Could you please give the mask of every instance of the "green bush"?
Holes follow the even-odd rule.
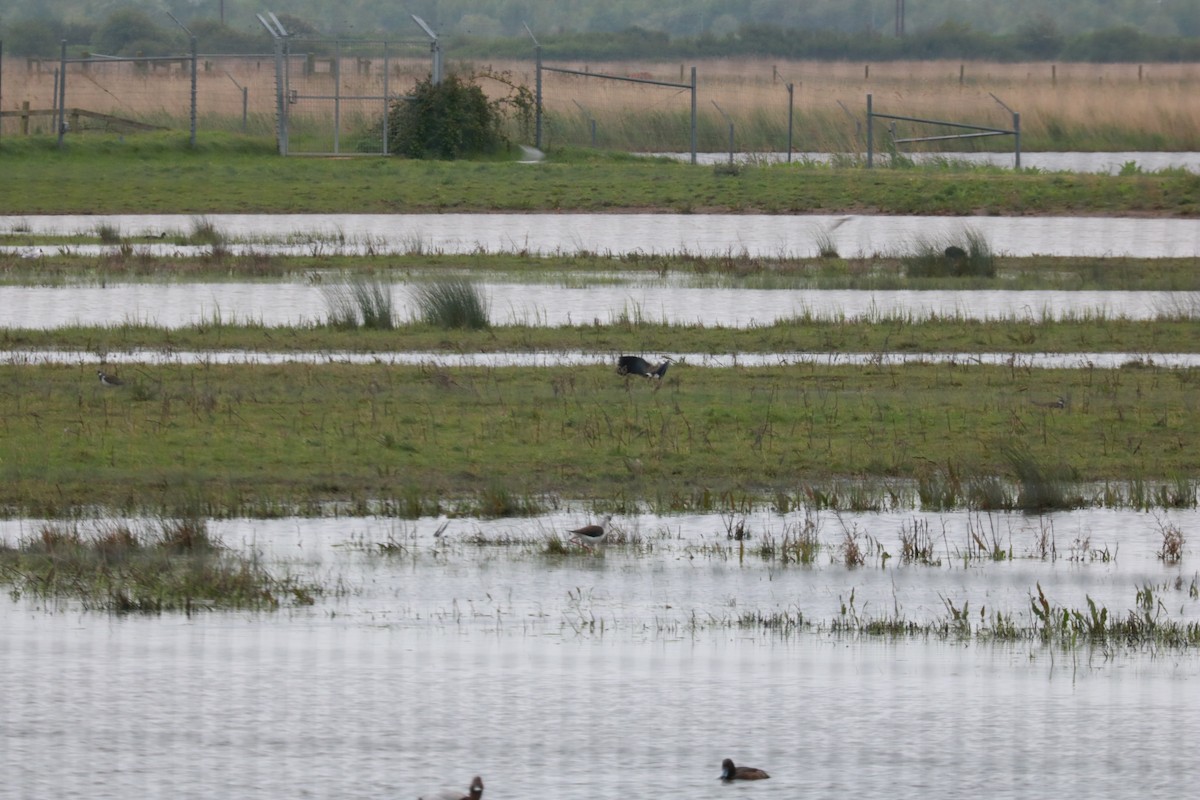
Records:
[[[500,128],[503,117],[499,101],[490,101],[478,85],[457,75],[449,75],[436,85],[429,78],[419,82],[411,95],[394,101],[389,112],[389,151],[411,158],[455,159],[469,155],[495,153],[507,143]]]

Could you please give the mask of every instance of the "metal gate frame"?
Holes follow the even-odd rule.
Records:
[[[900,144],[917,142],[975,138],[1002,135],[1014,135],[1014,151],[1015,161],[1014,168],[1021,169],[1020,158],[1021,151],[1020,142],[1020,114],[1010,109],[993,94],[992,98],[1012,114],[1013,124],[1012,129],[1006,129],[947,121],[877,113],[873,111],[873,95],[867,94],[867,169],[873,168],[874,152],[873,123],[876,118],[945,126],[969,130],[974,132],[921,137],[897,138],[893,135],[893,143]]]
[[[276,90],[276,123],[279,154],[285,156],[290,155],[289,129],[290,107],[302,100],[332,101],[334,106],[333,147],[331,152],[305,152],[304,155],[327,156],[360,155],[377,155],[358,151],[342,153],[340,147],[340,121],[342,101],[378,101],[381,106],[382,128],[382,145],[379,155],[389,155],[388,146],[389,105],[394,98],[389,87],[391,53],[388,44],[407,46],[427,44],[421,40],[344,40],[357,46],[376,45],[383,47],[383,93],[379,95],[346,95],[341,93],[341,61],[342,39],[331,39],[334,49],[333,68],[334,94],[301,94],[291,88],[290,81],[292,61],[290,46],[291,36],[272,12],[267,12],[266,16],[258,13],[257,18],[271,35],[274,43]],[[439,38],[418,16],[411,15],[413,19],[431,39],[431,78],[438,84],[441,80],[442,53]]]

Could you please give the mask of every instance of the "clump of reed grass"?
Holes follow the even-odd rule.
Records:
[[[323,287],[328,315],[325,323],[330,327],[340,330],[366,329],[371,330],[393,330],[396,326],[396,318],[390,286],[378,280],[358,279]]]
[[[193,218],[190,231],[187,237],[187,243],[197,245],[224,246],[227,242],[227,238],[216,226],[211,220],[202,216]]]
[[[472,282],[464,279],[447,279],[415,285],[412,290],[412,296],[418,312],[419,319],[425,324],[446,329],[484,330],[490,328],[489,305],[480,288]]]
[[[1053,465],[1042,463],[1025,448],[1017,446],[1009,446],[1002,449],[1002,456],[1015,474],[1018,482],[1018,492],[1016,507],[1026,511],[1066,510],[1081,507],[1085,502],[1073,487],[1077,479],[1076,471],[1068,465],[1062,463]]]
[[[831,231],[827,228],[822,228],[815,234],[815,240],[818,257],[824,259],[834,259],[839,258],[839,253],[835,239]]]
[[[97,235],[101,243],[106,244],[117,244],[121,242],[122,238],[119,227],[107,222],[98,223],[95,229]]]
[[[291,577],[272,576],[256,555],[242,555],[231,551],[210,535],[202,519],[163,520],[140,531],[125,523],[112,523],[84,533],[77,525],[48,523],[15,546],[0,545],[0,580],[11,584],[14,597],[26,593],[36,596],[79,600],[85,609],[124,613],[155,613],[226,608],[273,609],[288,600],[297,604],[311,604],[320,588]]]
[[[481,517],[493,519],[498,518],[536,516],[544,512],[537,500],[529,496],[521,496],[511,491],[508,487],[500,485],[493,485],[484,489],[478,496],[476,514]]]
[[[900,258],[909,278],[973,277],[978,278],[994,278],[997,272],[996,258],[987,239],[980,232],[968,228],[961,237],[931,238],[919,238],[915,243],[912,252]]]
[[[1155,555],[1166,564],[1177,564],[1182,560],[1185,538],[1181,529],[1176,524],[1159,518],[1158,523],[1161,536],[1161,546]]]
[[[902,525],[899,535],[901,546],[900,559],[902,564],[918,564],[932,566],[938,566],[942,561],[934,556],[934,538],[930,532],[928,520],[914,519],[910,525]]]

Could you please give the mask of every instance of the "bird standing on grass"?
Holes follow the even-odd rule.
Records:
[[[444,790],[435,794],[422,797],[418,800],[480,800],[483,793],[483,783],[481,777],[476,776],[473,780],[470,786],[469,793],[464,795],[461,791],[455,790]]]
[[[107,373],[100,369],[97,373],[100,383],[105,386],[111,387],[115,387],[124,385],[124,382],[116,376]]]
[[[619,357],[617,372],[621,375],[637,375],[649,378],[652,377],[663,378],[672,359],[664,355],[662,361],[654,366],[645,359],[639,356],[624,355]]]
[[[600,524],[592,524],[568,531],[574,540],[582,546],[590,550],[593,545],[600,546],[606,541],[608,534],[608,524],[612,516],[608,514]]]
[[[722,764],[722,772],[719,779],[726,782],[737,780],[757,780],[766,779],[770,777],[766,772],[760,769],[749,767],[735,767],[733,760],[726,757]]]

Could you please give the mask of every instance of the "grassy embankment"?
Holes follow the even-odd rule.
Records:
[[[889,367],[803,366],[751,369],[673,369],[659,389],[650,380],[619,378],[610,367],[469,369],[339,365],[137,367],[124,371],[126,387],[102,388],[92,368],[0,366],[5,446],[0,504],[14,513],[62,516],[84,505],[173,514],[184,508],[210,515],[320,513],[329,500],[351,511],[414,515],[441,512],[506,514],[534,512],[561,497],[581,498],[600,508],[707,509],[737,498],[869,508],[890,501],[913,503],[910,480],[918,486],[922,507],[1069,507],[1080,504],[1191,505],[1200,427],[1195,410],[1197,371],[1135,366],[1114,370],[1067,370],[941,365]],[[1100,490],[1071,489],[1075,481],[1130,481],[1130,485]]]
[[[917,168],[871,170],[798,164],[730,170],[569,151],[540,164],[419,162],[377,158],[340,160],[271,157],[269,140],[212,136],[190,151],[186,136],[163,134],[118,140],[114,137],[87,138],[58,151],[49,140],[4,140],[0,145],[5,172],[5,191],[0,192],[0,215],[61,214],[358,213],[632,211],[764,213],[773,214],[831,213],[1048,215],[1065,214],[1194,216],[1200,213],[1200,176],[1183,173],[1121,175],[1040,174],[997,169]]]

